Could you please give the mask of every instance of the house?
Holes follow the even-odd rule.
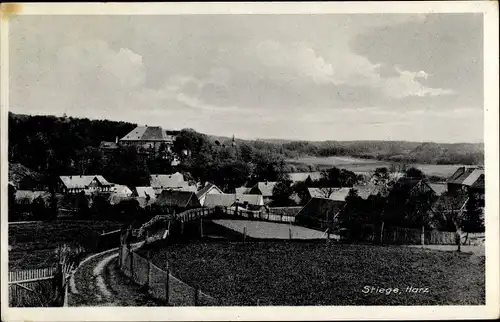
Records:
[[[133,196],[138,197],[152,198],[156,199],[156,194],[154,188],[150,186],[144,186],[140,187],[135,187],[133,194]]]
[[[382,186],[371,183],[366,183],[368,184],[360,185],[355,185],[351,188],[356,191],[358,196],[363,199],[366,200],[370,198],[368,197],[379,195],[377,194],[384,193],[384,190]]]
[[[61,192],[67,194],[76,194],[82,192],[89,194],[91,193],[112,192],[112,188],[114,187],[114,184],[108,182],[103,176],[99,175],[71,175],[67,176],[59,176],[59,178],[56,189],[57,192]]]
[[[150,176],[150,186],[155,190],[156,194],[158,194],[165,189],[170,190],[187,190],[196,192],[196,187],[190,187],[189,182],[185,180],[183,174],[177,172],[173,174],[154,174]]]
[[[254,195],[248,194],[244,195],[228,194],[211,194],[207,195],[204,202],[204,206],[209,208],[218,207],[229,207],[233,206],[237,204],[245,208],[249,207],[254,208],[258,208],[264,206],[264,200],[262,195]]]
[[[208,194],[221,194],[223,193],[222,190],[215,185],[211,183],[206,183],[205,186],[200,189],[196,192],[196,194],[201,205],[203,206],[204,204],[205,199]]]
[[[436,195],[436,196],[440,196],[443,194],[447,192],[447,186],[446,182],[444,183],[429,183],[429,185],[432,189]]]
[[[296,173],[289,173],[289,177],[292,182],[294,183],[298,182],[302,182],[308,180],[316,181],[321,179],[321,172],[298,172]]]
[[[28,168],[21,164],[17,163],[9,163],[9,168],[8,177],[9,181],[13,184],[16,189],[20,190],[24,190],[41,191],[46,189],[45,185],[43,181],[42,175]]]
[[[180,212],[188,209],[197,208],[201,208],[201,205],[195,193],[194,192],[174,190],[163,190],[157,197],[156,204],[163,207],[169,208],[176,211],[176,212]]]
[[[318,198],[314,197],[299,211],[295,217],[295,223],[308,227],[324,230],[328,228],[333,229],[333,225],[337,222],[337,217],[344,208],[346,203],[342,201],[338,201],[325,198]]]
[[[117,136],[114,142],[108,141],[101,141],[100,146],[99,144],[99,149],[106,153],[110,152],[111,153],[118,149],[119,148],[118,141],[118,136]]]
[[[480,192],[484,193],[484,169],[481,167],[467,167],[463,166],[458,168],[454,174],[447,180],[447,189],[450,193],[454,193],[460,191],[467,191],[471,190],[476,192]]]
[[[272,200],[273,193],[273,189],[277,183],[278,182],[270,182],[264,181],[266,182],[259,182],[254,186],[251,188],[247,194],[257,194],[262,195],[264,199],[264,203],[267,204],[271,202]]]
[[[352,188],[348,187],[341,188],[329,187],[324,187],[322,188],[307,188],[308,198],[325,198],[338,201],[345,201],[346,198]]]
[[[235,189],[237,195],[239,195],[248,194],[251,189],[252,188],[244,187],[239,187]]]
[[[119,140],[119,144],[125,146],[135,146],[142,149],[146,151],[159,151],[162,146],[167,150],[165,151],[171,152],[175,139],[177,132],[171,131],[166,131],[161,128],[163,127],[155,126],[149,126],[138,126],[133,130]]]
[[[129,197],[133,195],[133,193],[131,189],[124,185],[114,184],[113,188],[111,190],[112,193],[119,196]]]

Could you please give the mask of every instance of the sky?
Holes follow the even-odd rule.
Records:
[[[481,14],[426,14],[202,15],[115,16],[18,16],[10,19],[10,105],[10,110],[16,113],[61,115],[126,121],[169,129],[192,128],[203,133],[249,139],[266,138],[310,140],[394,140],[452,142],[483,142],[483,22]]]

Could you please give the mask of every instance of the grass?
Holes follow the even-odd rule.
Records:
[[[297,164],[308,165],[306,164],[316,165],[322,168],[337,167],[359,173],[367,173],[373,171],[379,167],[390,167],[391,163],[386,161],[382,161],[358,158],[350,157],[338,157],[334,156],[326,157],[312,157],[308,156],[295,159],[286,160],[289,164]],[[421,164],[415,164],[415,166],[429,176],[434,176],[444,178],[450,177],[460,166],[455,164],[447,165]]]
[[[75,244],[90,238],[105,231],[109,231],[121,228],[121,222],[103,221],[63,220],[42,222],[19,224],[9,224],[8,232],[9,250],[9,270],[27,269],[51,266],[57,259],[55,249],[62,244]]]
[[[312,242],[277,242],[249,242],[245,243],[211,242],[172,245],[153,254],[153,262],[164,269],[168,260],[173,273],[191,286],[199,286],[201,290],[222,301],[225,306],[246,305],[279,305],[480,305],[485,303],[485,258],[472,255],[393,246],[387,247],[364,245],[347,245]],[[399,294],[364,293],[365,287],[400,289]],[[406,292],[407,287],[429,289],[426,293]]]

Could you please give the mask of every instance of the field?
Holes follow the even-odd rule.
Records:
[[[88,221],[66,220],[58,220],[60,221],[26,223],[16,224],[9,224],[8,234],[9,248],[9,270],[22,269],[26,269],[51,266],[55,262],[56,258],[55,249],[64,243],[73,244],[86,238],[92,238],[93,235],[108,231],[119,229],[122,224],[118,222],[106,221]]]
[[[291,229],[292,239],[325,239],[326,237],[325,233],[320,231],[315,230],[299,226],[281,223],[276,223],[260,221],[234,220],[225,220],[213,220],[214,223],[239,233],[243,235],[245,227],[247,236],[252,238],[263,239],[269,238],[278,239],[290,239],[290,234],[289,229]]]
[[[152,259],[156,266],[165,268],[168,260],[172,273],[190,285],[199,287],[204,292],[221,300],[224,306],[249,305],[479,305],[485,303],[485,267],[484,257],[452,252],[444,252],[404,247],[385,247],[366,245],[343,245],[323,242],[276,241],[238,243],[216,242],[173,245],[155,252]],[[392,290],[381,293],[377,293],[377,287]]]
[[[309,164],[317,166],[321,168],[336,167],[352,171],[358,173],[367,173],[373,171],[379,167],[390,167],[391,163],[386,161],[382,161],[358,158],[350,157],[340,157],[333,156],[329,157],[303,157],[296,159],[290,159],[286,161],[290,164],[298,164],[305,165]],[[447,178],[453,174],[461,165],[445,165],[423,164],[414,164],[414,166],[423,171],[426,175],[439,177],[443,178]]]

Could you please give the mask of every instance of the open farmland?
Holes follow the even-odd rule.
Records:
[[[382,167],[390,167],[392,163],[385,161],[380,161],[373,159],[366,159],[350,157],[343,157],[332,156],[328,157],[303,157],[295,159],[290,159],[286,161],[290,164],[319,166],[320,169],[324,169],[332,167],[336,167],[352,171],[356,173],[367,173],[373,171],[377,168]],[[450,165],[446,164],[412,164],[417,168],[424,172],[427,176],[434,176],[442,178],[447,178],[453,174],[461,165],[451,164]]]
[[[70,244],[75,244],[102,233],[102,232],[115,230],[120,228],[121,222],[103,221],[58,220],[60,221],[39,222],[14,224],[9,224],[8,234],[9,246],[9,269],[26,269],[51,266],[55,262],[56,258],[55,249],[60,245],[65,243]]]
[[[174,245],[153,252],[154,265],[165,268],[169,261],[173,274],[182,280],[221,300],[224,306],[258,305],[480,305],[485,303],[485,258],[468,254],[417,249],[405,247],[385,247],[366,245],[342,245],[323,242],[276,241],[237,243],[217,242]],[[390,293],[362,292],[371,286],[394,290]],[[414,288],[422,288],[415,293]],[[393,292],[398,287],[398,293]]]
[[[262,239],[290,239],[290,228],[293,239],[325,239],[326,237],[325,233],[320,231],[298,226],[287,224],[260,221],[238,220],[227,220],[222,219],[218,220],[213,220],[214,223],[242,234],[244,233],[245,227],[247,236],[251,238]]]

